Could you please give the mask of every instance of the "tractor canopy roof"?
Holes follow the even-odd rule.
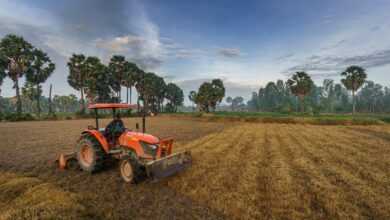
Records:
[[[137,105],[133,105],[122,103],[95,103],[97,104],[92,104],[87,107],[90,109],[108,109],[117,108],[132,109],[136,109],[137,107]]]

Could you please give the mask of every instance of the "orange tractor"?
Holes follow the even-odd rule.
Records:
[[[118,109],[135,108],[131,105],[116,103],[91,104],[88,108],[95,111],[96,121],[96,127],[90,126],[82,132],[77,144],[75,152],[68,154],[61,154],[58,159],[59,167],[63,169],[73,167],[79,167],[83,170],[92,173],[102,170],[105,166],[105,162],[112,158],[120,161],[119,166],[121,176],[125,182],[129,182],[136,183],[147,177],[157,179],[172,175],[191,166],[192,160],[190,152],[186,151],[178,153],[172,153],[173,142],[173,138],[162,139],[145,133],[145,115],[143,118],[142,132],[135,131],[125,128],[123,123],[116,111]],[[104,128],[99,128],[98,109],[112,109],[114,120]],[[136,129],[139,127],[137,122]]]

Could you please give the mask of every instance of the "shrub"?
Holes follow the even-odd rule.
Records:
[[[6,114],[4,118],[5,120],[14,122],[15,121],[31,121],[36,119],[29,113],[23,113],[19,115],[20,114],[14,113],[10,113]]]

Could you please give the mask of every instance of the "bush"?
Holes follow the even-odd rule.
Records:
[[[58,118],[56,114],[53,113],[49,115],[46,115],[41,119],[46,120],[58,120]]]
[[[4,118],[5,120],[13,122],[16,121],[31,121],[36,119],[29,113],[23,113],[19,115],[20,114],[14,113],[9,113],[4,116]]]

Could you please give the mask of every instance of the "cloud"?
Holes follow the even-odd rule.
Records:
[[[231,58],[240,57],[242,55],[240,49],[236,48],[219,48],[217,52],[218,54],[219,55],[223,57]]]
[[[291,67],[282,72],[283,74],[288,75],[293,73],[297,71],[306,71],[312,74],[328,74],[332,75],[340,72],[348,66],[353,65],[357,65],[361,66],[365,68],[379,67],[384,66],[390,64],[390,49],[386,49],[384,50],[379,50],[361,55],[351,56],[343,56],[345,57],[337,56],[322,56],[314,55],[309,57],[302,63]]]
[[[346,43],[348,41],[344,39],[343,40],[337,41],[337,42],[321,48],[321,50],[329,50],[337,48],[342,45]]]
[[[289,53],[288,53],[284,55],[280,56],[276,58],[275,57],[275,61],[279,62],[283,62],[288,60],[295,55],[295,54],[291,52]]]

